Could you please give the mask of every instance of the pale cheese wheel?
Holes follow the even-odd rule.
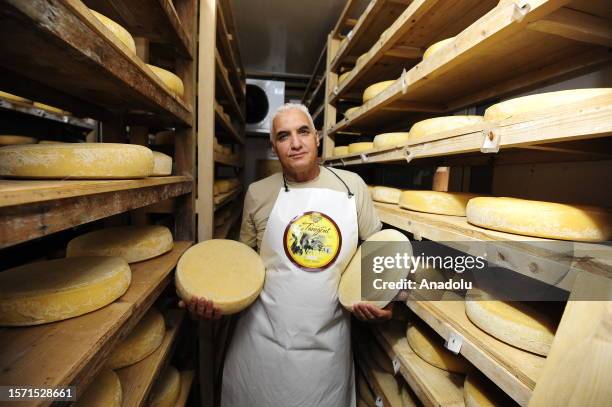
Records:
[[[33,105],[35,107],[54,113],[61,115],[65,115],[69,113],[59,108],[42,103],[38,102],[34,102]]]
[[[413,125],[410,130],[410,140],[413,141],[429,140],[427,141],[435,140],[435,137],[431,137],[432,135],[461,129],[470,126],[476,126],[484,124],[484,119],[482,116],[474,115],[456,115],[454,116],[448,116],[432,118],[420,121]]]
[[[463,391],[465,407],[487,407],[510,406],[517,405],[510,398],[510,397],[489,380],[479,373],[472,371],[467,376],[464,382]]]
[[[356,65],[358,66],[362,64],[364,62],[368,55],[368,52],[365,53],[359,56],[356,60]]]
[[[173,161],[171,156],[161,153],[162,152],[153,151],[154,166],[153,169],[152,176],[168,176],[172,174],[172,163]]]
[[[31,103],[31,101],[25,98],[15,95],[6,92],[0,91],[0,97],[6,100],[13,102],[27,103]]]
[[[386,133],[380,134],[374,137],[373,144],[374,148],[380,148],[399,145],[408,141],[410,136],[410,132],[394,132],[392,133]]]
[[[153,155],[150,149],[139,145],[107,143],[62,143],[60,144],[41,144],[8,146],[0,148],[0,176],[20,178],[59,179],[118,179],[141,178],[149,176],[153,169]]]
[[[403,191],[400,198],[399,205],[402,208],[421,212],[445,215],[458,216],[466,216],[466,207],[469,200],[478,196],[477,194],[458,192],[426,191]]]
[[[365,103],[384,91],[396,82],[396,80],[389,80],[387,81],[379,82],[369,86],[364,90],[363,97],[363,103]]]
[[[375,186],[373,190],[372,199],[378,202],[398,204],[402,192],[400,189],[381,186]]]
[[[4,146],[24,144],[33,144],[37,143],[37,139],[32,137],[17,135],[0,135],[0,146]]]
[[[220,194],[219,186],[218,181],[215,181],[213,184],[213,196],[216,196]]]
[[[136,53],[136,49],[135,42],[133,38],[129,32],[123,27],[119,24],[105,16],[95,11],[90,9],[93,15],[118,39],[128,48],[131,52]]]
[[[349,144],[349,152],[350,154],[362,152],[372,150],[373,148],[373,143],[371,142],[355,142],[357,143],[353,143]]]
[[[373,198],[373,194],[374,192],[375,186],[369,185],[367,185],[368,191],[370,195],[371,198]]]
[[[193,297],[202,297],[213,301],[214,305],[220,308],[222,314],[234,314],[248,307],[259,295],[263,287],[265,276],[265,268],[262,260],[254,250],[246,245],[236,241],[221,239],[212,239],[197,244],[188,249],[179,261],[176,269],[175,278],[178,295],[184,300],[189,300]]]
[[[342,73],[338,78],[338,84],[341,84],[352,72],[353,71],[349,71]]]
[[[444,340],[439,336],[429,327],[420,322],[415,322],[409,324],[406,335],[409,345],[418,356],[429,364],[444,370],[456,373],[466,373],[469,368],[469,364],[462,356],[453,354],[443,346]]]
[[[402,407],[417,407],[422,406],[422,404],[414,393],[405,382],[401,389],[401,393]]]
[[[107,256],[120,257],[129,263],[133,263],[154,258],[173,249],[173,238],[169,229],[165,226],[153,225],[146,225],[142,226],[125,226],[105,228],[84,234],[73,239],[67,244],[66,257],[89,256]]]
[[[541,93],[512,99],[490,106],[485,112],[484,116],[485,120],[493,122],[501,121],[510,117],[528,113],[534,113],[561,108],[576,103],[586,101],[593,98],[605,96],[612,97],[612,88],[589,88],[585,89],[578,89]]]
[[[498,301],[482,290],[471,289],[466,296],[465,306],[466,316],[478,327],[492,336],[515,347],[540,355],[547,355],[549,351],[556,329],[556,322],[549,316],[526,303]]]
[[[180,380],[180,375],[176,368],[172,366],[168,366],[164,371],[156,384],[152,390],[151,402],[150,407],[174,407],[180,392],[181,383]]]
[[[379,395],[382,396],[388,401],[390,407],[402,407],[401,389],[398,385],[397,379],[391,373],[373,368],[371,370],[371,374],[375,379],[378,384],[380,389],[383,394]]]
[[[361,106],[355,106],[350,108],[345,111],[344,116],[347,118],[355,113]]]
[[[349,146],[337,146],[339,147],[334,147],[333,152],[333,156],[340,156],[349,154]]]
[[[184,88],[183,81],[175,74],[167,70],[148,64],[147,65],[161,80],[168,89],[174,94],[180,97],[184,96]]]
[[[232,187],[232,183],[230,179],[217,179],[219,180],[215,180],[215,186],[216,184],[219,192],[220,193],[226,193],[230,191]]]
[[[425,60],[429,58],[455,40],[455,37],[451,37],[440,41],[433,44],[429,47],[426,50],[423,54],[423,60]]]
[[[372,287],[365,287],[363,298],[369,298],[373,300],[368,301],[362,300],[361,261],[362,246],[359,246],[346,268],[343,272],[340,281],[338,289],[338,297],[342,306],[351,311],[353,304],[364,302],[371,303],[381,308],[386,306],[392,301],[387,298],[380,298],[383,293],[385,297],[389,292],[382,292]],[[408,242],[409,240],[405,235],[398,231],[391,229],[386,229],[375,233],[365,241],[401,242]],[[399,281],[407,276],[409,270],[405,269],[390,269],[385,272],[385,281]],[[412,255],[411,251],[407,255]],[[400,290],[396,290],[396,293]]]
[[[366,405],[370,407],[376,407],[375,397],[365,377],[362,372],[358,369],[357,376],[357,393]]]
[[[123,259],[115,257],[75,257],[31,263],[0,272],[0,326],[22,326],[37,325],[66,319],[82,315],[108,305],[126,292],[131,281],[131,271],[129,265]]]
[[[72,405],[75,407],[121,407],[123,399],[123,393],[121,383],[119,377],[113,370],[107,368],[103,368],[88,386],[82,394],[78,394],[78,400]]]
[[[467,206],[467,221],[474,225],[489,229],[521,235],[573,241],[596,242],[612,240],[612,208],[565,204],[512,198],[492,197],[479,197],[469,202]]]
[[[150,308],[126,338],[122,341],[114,348],[107,361],[107,366],[112,369],[117,369],[134,364],[142,360],[154,352],[162,343],[166,331],[164,319],[160,312],[154,308]]]

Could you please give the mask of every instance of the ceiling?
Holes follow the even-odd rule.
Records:
[[[247,74],[252,71],[279,74],[293,74],[310,75],[323,48],[328,34],[334,27],[347,0],[231,0],[238,34],[239,47]]]

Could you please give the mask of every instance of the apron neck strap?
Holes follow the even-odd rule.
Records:
[[[350,189],[343,179],[336,173],[329,168],[324,166],[322,167],[324,168],[331,172],[334,176],[340,180],[346,189],[348,194],[349,199],[354,196],[354,194]],[[283,171],[282,175],[283,177],[283,181],[285,192],[289,192],[289,190],[287,182]]]

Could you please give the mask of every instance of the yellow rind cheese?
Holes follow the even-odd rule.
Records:
[[[454,116],[448,116],[432,118],[420,121],[413,125],[410,130],[410,140],[417,142],[423,140],[431,141],[437,139],[429,136],[437,134],[456,130],[470,126],[476,126],[484,123],[484,119],[482,116],[474,115],[458,115]]]
[[[470,364],[461,356],[453,354],[443,346],[444,340],[439,336],[429,327],[420,322],[415,321],[409,324],[406,335],[409,345],[418,356],[425,361],[434,366],[444,370],[456,373],[467,373]]]
[[[37,143],[37,139],[32,137],[17,135],[0,135],[0,146],[5,146],[25,144],[33,144]]]
[[[426,50],[423,54],[423,60],[425,60],[429,58],[455,40],[455,37],[451,37],[440,41],[433,44],[429,47]]]
[[[366,406],[375,407],[376,404],[374,395],[368,384],[366,379],[361,371],[362,370],[358,370],[356,375],[357,383],[357,393],[366,405]]]
[[[33,106],[47,111],[61,115],[65,115],[69,113],[65,111],[65,110],[39,102],[33,102]]]
[[[123,393],[121,383],[119,377],[113,370],[107,368],[103,368],[88,386],[82,394],[77,394],[78,399],[74,406],[77,407],[121,407],[123,398]]]
[[[381,186],[374,186],[372,197],[373,200],[378,202],[398,204],[402,192],[400,189]]]
[[[150,407],[174,407],[177,399],[180,393],[181,382],[180,381],[180,375],[174,366],[168,366],[164,371],[156,384],[152,390],[151,402]]]
[[[410,132],[395,132],[393,133],[386,133],[380,134],[374,137],[373,144],[374,148],[379,148],[392,146],[396,146],[403,143],[407,142],[410,138]]]
[[[373,149],[373,143],[371,142],[356,142],[358,143],[353,143],[349,144],[349,152],[350,154],[362,152],[367,151]]]
[[[354,106],[356,107],[352,107],[346,110],[344,114],[345,118],[347,118],[351,115],[355,113],[361,106]]]
[[[364,90],[363,97],[363,103],[365,103],[384,91],[396,82],[396,80],[389,80],[387,81],[379,82],[369,86]]]
[[[184,93],[184,86],[182,80],[175,74],[167,70],[148,64],[147,65],[161,80],[168,89],[174,94],[179,97],[183,97]]]
[[[162,152],[153,151],[154,166],[153,169],[152,176],[168,176],[172,174],[172,165],[173,161],[171,156],[161,153]]]
[[[338,77],[338,84],[340,84],[350,75],[352,71],[348,71],[343,73]]]
[[[399,207],[415,211],[437,214],[456,216],[466,216],[466,206],[470,200],[478,196],[477,194],[458,192],[426,191],[403,191],[399,201]]]
[[[471,371],[466,377],[463,388],[464,392],[464,401],[466,407],[488,407],[511,406],[516,405],[506,393],[505,393],[481,374],[475,371]]]
[[[22,326],[37,325],[72,318],[96,310],[109,304],[125,293],[131,281],[131,269],[126,261],[117,257],[75,257],[31,263],[0,272],[0,326]]]
[[[349,146],[337,146],[339,147],[334,147],[333,152],[333,156],[340,156],[349,154]]]
[[[422,406],[422,404],[414,393],[405,382],[401,389],[401,393],[402,407],[417,407]]]
[[[31,101],[25,98],[15,95],[11,94],[7,92],[0,91],[0,97],[4,99],[8,100],[12,102],[29,103],[31,103]]]
[[[105,16],[91,9],[90,10],[95,17],[110,31],[129,49],[134,53],[136,53],[136,49],[135,42],[133,38],[129,32],[123,27],[119,24]]]

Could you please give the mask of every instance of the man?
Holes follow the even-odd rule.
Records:
[[[259,299],[240,316],[225,362],[221,403],[222,407],[282,407],[289,406],[354,407],[356,402],[350,336],[350,315],[341,308],[336,294],[341,274],[357,249],[357,244],[382,228],[374,208],[366,184],[359,176],[351,172],[318,166],[317,151],[320,141],[307,107],[297,104],[285,104],[273,116],[270,142],[280,161],[283,171],[250,185],[245,197],[240,239],[243,243],[258,249],[266,267],[266,281]],[[352,312],[361,320],[384,320],[391,318],[391,310],[382,309],[370,304],[361,303],[353,306]],[[204,319],[217,319],[221,314],[213,303],[204,299],[193,299],[185,306],[195,315]]]

